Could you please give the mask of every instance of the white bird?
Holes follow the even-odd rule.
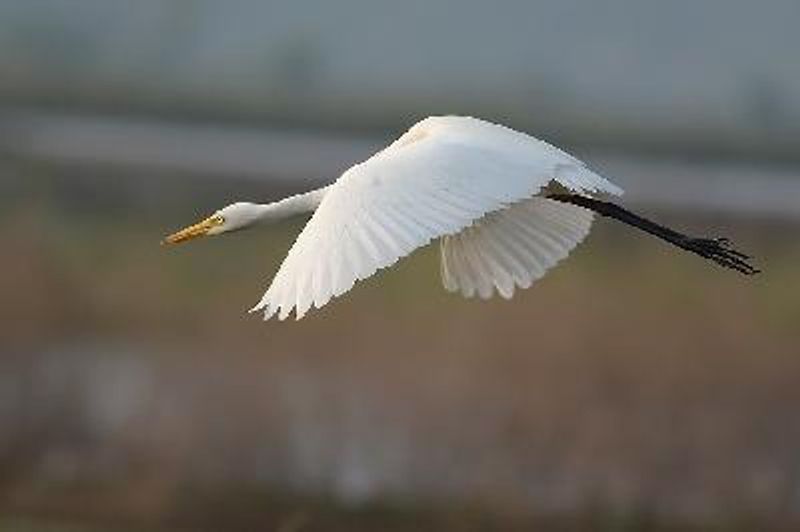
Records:
[[[282,321],[294,310],[300,320],[312,306],[318,308],[351,289],[356,281],[365,279],[433,240],[440,239],[442,281],[446,289],[470,297],[490,298],[496,290],[503,298],[511,298],[516,287],[526,288],[562,259],[588,234],[595,212],[625,222],[687,250],[746,274],[757,273],[744,255],[732,249],[727,239],[692,238],[635,215],[597,196],[623,194],[619,187],[587,168],[583,162],[548,143],[506,127],[471,117],[443,116],[425,118],[383,150],[344,172],[332,185],[267,204],[233,203],[201,222],[166,237],[165,243],[177,243],[199,236],[220,234],[305,213],[314,213],[290,250],[266,292],[251,311],[262,311],[266,320],[276,314]]]

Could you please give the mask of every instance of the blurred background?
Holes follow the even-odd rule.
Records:
[[[0,530],[50,531],[281,530],[796,530],[800,525],[800,242],[800,4],[796,0],[643,2],[638,0],[326,2],[140,0],[136,2],[8,0],[0,3],[0,505]],[[626,188],[625,205],[691,233],[730,236],[765,272],[747,279],[604,219],[565,263],[511,301],[468,302],[440,288],[436,246],[422,250],[301,322],[263,322],[244,313],[264,291],[304,220],[167,250],[157,244],[164,234],[234,200],[268,201],[327,183],[426,115],[471,114],[520,129],[563,146]]]

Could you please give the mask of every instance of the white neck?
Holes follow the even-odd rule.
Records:
[[[258,220],[262,222],[274,222],[289,218],[299,214],[314,212],[321,202],[327,192],[329,187],[327,186],[304,193],[293,195],[273,203],[257,205],[260,211],[258,215]]]

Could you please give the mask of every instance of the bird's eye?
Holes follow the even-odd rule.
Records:
[[[213,219],[214,221],[217,225],[221,225],[225,223],[225,219],[223,216],[219,215],[215,215]]]

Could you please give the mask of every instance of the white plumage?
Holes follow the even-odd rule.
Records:
[[[479,296],[485,299],[491,297],[495,289],[504,298],[512,297],[515,287],[527,288],[573,249],[588,234],[594,214],[588,210],[568,204],[560,204],[546,198],[534,197],[506,208],[492,212],[457,234],[443,236],[441,243],[441,269],[443,282],[446,289],[452,292],[460,291],[465,297]]]
[[[470,296],[490,297],[495,289],[504,297],[511,297],[515,286],[527,288],[587,235],[592,219],[592,211],[536,196],[552,182],[576,192],[621,194],[621,189],[590,170],[580,161],[549,144],[502,126],[469,117],[429,117],[418,123],[387,148],[346,171],[322,196],[321,202],[286,257],[272,283],[253,311],[263,311],[266,319],[276,314],[283,320],[295,309],[298,320],[313,306],[318,308],[352,288],[355,282],[368,277],[434,239],[442,236],[442,276],[446,288]]]

